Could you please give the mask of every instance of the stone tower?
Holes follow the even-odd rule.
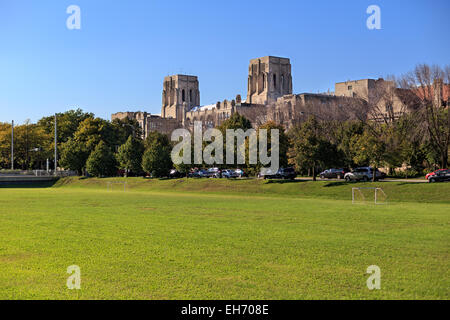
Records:
[[[277,98],[285,95],[292,94],[292,81],[290,60],[286,58],[268,56],[250,60],[248,82],[247,103],[258,104],[267,104],[276,101]]]
[[[164,78],[162,98],[162,106],[161,117],[166,118],[174,118],[183,121],[185,112],[189,111],[194,107],[200,105],[200,99],[199,84],[197,76],[181,75],[172,75]]]

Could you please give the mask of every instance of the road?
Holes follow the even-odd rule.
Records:
[[[388,179],[383,179],[378,181],[385,182],[398,182],[417,183],[427,183],[429,182],[425,179],[402,179],[386,178]],[[317,181],[340,181],[345,182],[345,180],[341,179],[320,179],[318,176]],[[307,180],[311,181],[314,179],[311,177],[297,177],[296,180]]]

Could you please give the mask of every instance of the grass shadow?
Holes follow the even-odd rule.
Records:
[[[338,181],[332,181],[334,182],[329,182],[324,185],[324,187],[335,187],[339,186],[355,184],[355,182]]]
[[[309,182],[309,180],[298,180],[300,179],[292,180],[274,179],[269,179],[264,183],[269,184],[285,184],[300,183]]]
[[[0,182],[0,189],[19,189],[28,188],[32,189],[45,188],[50,188],[54,186],[58,180],[59,179],[54,179],[54,180],[42,182]]]

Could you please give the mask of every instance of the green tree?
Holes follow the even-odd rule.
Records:
[[[236,112],[228,119],[224,121],[221,125],[216,128],[221,131],[224,140],[223,143],[223,148],[224,162],[227,162],[226,155],[226,130],[236,130],[241,129],[245,132],[250,129],[252,129],[251,123],[248,119]],[[243,165],[237,164],[237,139],[235,139],[234,144],[234,165],[227,165],[226,167],[231,167],[238,168]],[[248,150],[249,140],[247,136],[245,140],[246,158],[246,163],[248,166]],[[224,167],[224,165],[217,165],[220,167]]]
[[[86,162],[90,154],[88,148],[83,144],[76,141],[71,137],[68,141],[63,144],[60,150],[60,160],[59,164],[66,169],[74,170],[81,176],[86,165]]]
[[[126,142],[131,135],[136,138],[140,138],[142,135],[142,130],[137,120],[135,119],[131,119],[127,117],[123,119],[114,119],[111,123],[113,127],[114,131],[114,139],[116,146],[120,146]]]
[[[111,176],[116,173],[116,160],[113,154],[108,146],[101,140],[94,150],[90,155],[86,163],[86,168],[89,174],[96,177],[100,177]]]
[[[187,163],[173,164],[174,168],[179,172],[187,176],[191,168],[193,167],[192,160],[194,157],[194,149],[193,140],[191,137],[191,155],[190,160],[191,158],[191,163]],[[179,157],[183,157],[184,154],[182,149],[179,155],[181,156]]]
[[[0,168],[8,168],[8,170],[11,166],[11,124],[7,123],[1,123],[0,121]]]
[[[248,119],[236,112],[228,119],[223,122],[218,128],[222,133],[225,137],[226,130],[229,129],[243,129],[244,131],[252,128],[251,122]]]
[[[116,141],[117,137],[114,128],[110,122],[100,118],[88,118],[81,122],[73,137],[76,142],[84,144],[89,151],[89,155],[95,148],[102,139],[108,147],[114,148],[116,145]]]
[[[98,118],[88,117],[80,123],[78,128],[71,138],[61,145],[60,150],[60,164],[63,168],[74,170],[81,174],[84,168],[86,168],[86,162],[89,156],[95,149],[98,144],[102,141],[111,149],[115,146],[115,136],[113,127],[109,121]]]
[[[130,172],[136,175],[142,174],[142,157],[144,150],[143,144],[141,140],[130,136],[124,144],[120,146],[118,152],[116,156],[119,166],[119,168],[125,170],[125,176],[127,176]]]
[[[311,116],[307,121],[300,126],[294,128],[290,131],[290,135],[292,144],[292,150],[290,153],[292,157],[292,161],[296,166],[298,171],[302,171],[309,168],[312,172],[313,180],[316,181],[317,172],[317,168],[329,165],[333,165],[335,160],[339,158],[340,154],[337,149],[337,146],[328,141],[322,134],[322,128],[320,123],[315,116]]]
[[[378,139],[372,134],[365,130],[364,134],[359,137],[355,137],[355,141],[356,155],[354,159],[356,163],[362,164],[366,163],[370,164],[373,168],[375,173],[377,168],[382,164],[385,158],[386,154],[386,145],[383,140]],[[376,179],[376,175],[374,172],[373,177],[373,181],[377,180]]]
[[[74,110],[70,110],[66,112],[62,113],[57,113],[57,137],[58,143],[63,143],[68,141],[75,133],[78,129],[80,123],[89,118],[93,119],[94,115],[91,113],[86,113],[79,109]],[[38,121],[37,125],[43,128],[43,129],[49,136],[53,141],[54,133],[54,116],[49,116],[43,118]]]
[[[345,121],[343,122],[335,123],[336,133],[335,143],[336,143],[339,151],[342,155],[341,160],[341,165],[347,168],[351,168],[355,167],[354,157],[356,156],[354,150],[353,145],[354,141],[351,139],[355,136],[359,136],[363,134],[364,130],[364,123],[360,121]]]
[[[279,125],[272,121],[270,121],[258,127],[257,134],[259,138],[259,131],[264,128],[267,132],[268,153],[271,153],[272,148],[271,143],[271,130],[279,130],[279,166],[284,168],[288,166],[288,151],[290,147],[290,140],[288,136],[285,131],[284,127],[281,125]],[[262,166],[262,164],[258,162],[257,166],[256,171],[259,171]],[[247,148],[248,150],[248,143]],[[247,158],[248,160],[248,155]]]
[[[143,156],[142,163],[142,167],[145,172],[150,173],[154,177],[162,177],[167,176],[169,172],[173,165],[171,158],[171,151],[172,147],[170,142],[167,136],[160,133],[156,132],[151,132],[145,142],[146,149]]]

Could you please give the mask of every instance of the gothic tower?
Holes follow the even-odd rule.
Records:
[[[285,95],[292,94],[292,81],[290,60],[286,58],[267,56],[262,58],[252,59],[250,62],[249,68],[247,102],[253,104],[268,104],[276,101],[277,98]]]
[[[194,107],[200,105],[200,99],[199,84],[197,76],[181,75],[172,75],[164,78],[162,98],[162,106],[161,117],[166,118],[174,118],[182,121],[184,117],[184,113],[191,110]]]

